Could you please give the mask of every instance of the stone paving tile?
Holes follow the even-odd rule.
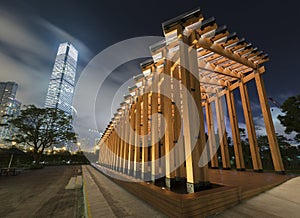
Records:
[[[148,218],[156,217],[158,218],[163,217],[167,217],[156,210],[146,203],[142,201],[125,190],[113,182],[94,168],[90,166],[83,166],[83,171],[84,177],[83,175],[85,185],[87,186],[87,183],[93,183],[94,186],[95,181],[98,185],[98,189],[104,197],[107,203],[113,212],[114,216],[119,217],[143,217]],[[93,198],[94,200],[90,207],[91,212],[94,206],[95,207],[94,212],[94,216],[91,217],[99,217],[103,216],[102,209],[106,208],[105,203],[103,208],[103,203],[102,199],[100,200]],[[93,176],[89,177],[84,176],[90,171]],[[90,178],[95,180],[91,182]],[[88,187],[90,188],[93,186],[92,185]],[[94,189],[96,193],[95,186]],[[88,181],[85,180],[88,178]]]
[[[225,218],[230,217],[252,217],[277,218],[275,217],[293,218],[300,217],[300,177],[296,177],[288,181],[281,185],[263,193],[244,202],[232,208],[226,210],[215,217]]]

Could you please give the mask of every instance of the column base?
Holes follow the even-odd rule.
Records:
[[[263,173],[263,170],[261,169],[254,169],[253,172],[259,173]]]
[[[246,169],[244,168],[238,168],[235,170],[240,171],[246,171]]]
[[[151,173],[149,172],[143,172],[145,173],[141,173],[142,178],[141,176],[141,178],[142,180],[147,182],[151,181]]]
[[[174,186],[176,182],[176,178],[167,178],[166,176],[165,180],[166,188],[170,190],[172,190],[172,189]]]
[[[286,172],[284,171],[275,171],[276,174],[285,175],[286,175]]]
[[[219,169],[219,167],[210,167],[210,169]]]
[[[128,169],[128,175],[130,176],[134,176],[134,171],[130,169],[129,171]]]
[[[142,178],[141,177],[141,171],[134,171],[134,172],[133,176],[138,179]]]
[[[166,177],[161,177],[163,178],[158,178],[153,180],[152,178],[152,183],[155,185],[162,187],[165,187],[166,185]]]
[[[197,192],[211,188],[210,187],[210,182],[206,181],[202,181],[198,183],[188,183],[188,182],[186,183],[187,191],[188,193],[192,193]]]
[[[221,168],[224,170],[231,170],[231,168],[229,167],[225,167],[227,168]]]

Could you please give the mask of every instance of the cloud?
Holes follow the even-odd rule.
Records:
[[[79,51],[79,60],[80,58],[77,74],[81,74],[79,72],[92,57],[92,53],[86,45],[62,29],[52,24],[41,17],[31,15],[31,16],[21,12],[16,14],[7,9],[0,9],[0,24],[1,28],[0,35],[0,81],[14,81],[18,83],[19,87],[17,93],[17,99],[23,103],[21,104],[34,104],[38,106],[43,106],[45,99],[51,73],[55,58],[56,53],[59,43],[66,41],[71,42]]]
[[[42,18],[38,19],[35,19],[34,22],[35,22],[41,26],[41,27],[46,29],[46,31],[50,34],[54,36],[52,37],[57,37],[63,39],[63,41],[67,41],[74,45],[79,52],[79,57],[81,60],[82,61],[86,63],[91,60],[91,59],[93,56],[93,54],[89,48],[82,42],[64,30],[53,24],[44,19],[40,19]]]
[[[284,113],[277,107],[271,107],[270,110],[271,110],[271,114],[274,125],[275,131],[277,133],[280,135],[284,135],[285,137],[289,139],[293,139],[295,137],[295,133],[287,134],[284,132],[285,128],[280,122],[281,121],[277,118],[279,114],[280,115],[284,115]],[[259,135],[266,135],[265,123],[264,122],[262,114],[253,118],[256,128],[256,133]]]
[[[0,9],[0,24],[1,28],[0,37],[1,44],[13,49],[24,51],[41,56],[48,56],[49,46],[36,34],[32,30],[28,24],[28,21],[27,21],[21,17],[16,17],[18,16],[13,15],[7,11]]]
[[[16,61],[8,56],[0,52],[0,81],[13,81],[19,84],[19,87],[17,93],[17,99],[21,101],[24,104],[35,104],[40,106],[44,103],[40,95],[44,96],[46,93],[44,87],[48,85],[48,81],[43,78],[43,75],[34,69],[29,67],[26,65]]]

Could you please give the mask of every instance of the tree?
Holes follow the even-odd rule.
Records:
[[[297,133],[295,139],[300,142],[300,95],[298,95],[296,96],[290,97],[285,101],[281,107],[283,112],[286,114],[283,116],[279,115],[278,118],[282,124],[283,125],[286,127],[285,132],[288,134],[294,131]]]
[[[70,141],[76,142],[76,134],[73,132],[71,123],[72,121],[72,116],[67,114],[63,111],[57,109],[51,108],[44,108],[46,109],[38,108],[33,105],[28,105],[21,112],[19,116],[9,121],[17,130],[9,141],[14,141],[17,143],[21,143],[26,144],[33,148],[33,155],[35,162],[35,164],[39,164],[40,157],[44,150],[44,149],[49,147],[53,145],[61,145],[65,142]]]

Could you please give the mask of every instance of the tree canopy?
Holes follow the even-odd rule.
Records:
[[[39,154],[43,153],[44,149],[49,147],[53,145],[62,145],[66,142],[72,141],[76,143],[76,136],[73,130],[72,125],[72,116],[60,110],[52,108],[38,108],[33,105],[27,105],[21,112],[19,116],[11,120],[10,124],[14,126],[16,130],[10,141],[14,141],[14,142],[28,145],[32,147],[35,155],[36,162],[38,162],[40,156]]]
[[[282,124],[283,125],[286,127],[285,132],[289,134],[290,133],[294,131],[297,133],[296,137],[294,138],[298,141],[300,141],[300,95],[298,95],[296,96],[290,97],[285,101],[281,107],[283,112],[286,114],[282,116],[280,115],[279,114],[278,118]]]

